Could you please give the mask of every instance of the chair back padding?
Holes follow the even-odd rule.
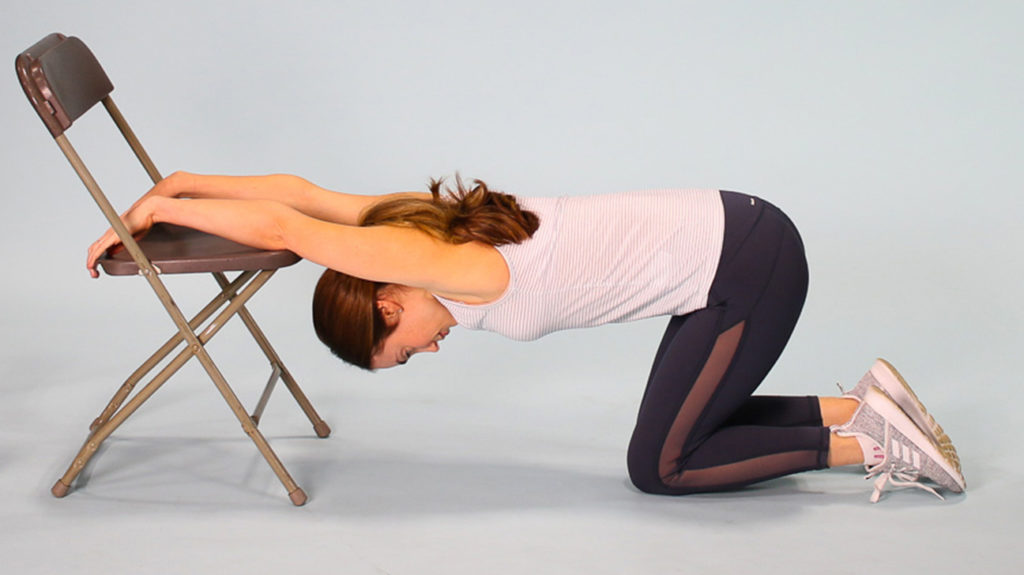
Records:
[[[76,120],[93,106],[108,96],[113,89],[112,83],[89,48],[78,38],[56,33],[47,36],[16,57],[16,68],[20,83],[33,106],[53,137],[61,135]]]

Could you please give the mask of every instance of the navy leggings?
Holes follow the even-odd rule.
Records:
[[[794,328],[806,297],[808,277],[803,245],[795,226],[778,208],[758,198],[732,192],[721,192],[725,211],[725,232],[722,254],[706,307],[671,319],[655,357],[628,452],[629,477],[640,490],[651,493],[678,494],[726,490],[781,476],[827,466],[829,431],[822,423],[817,397],[773,397],[752,395],[779,357]]]

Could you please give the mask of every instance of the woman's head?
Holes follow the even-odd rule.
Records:
[[[383,315],[376,305],[377,290],[383,285],[328,269],[319,278],[313,297],[313,319],[315,331],[318,337],[336,356],[349,363],[365,369],[371,369],[372,356],[392,330],[388,326]]]
[[[320,339],[339,357],[349,363],[365,369],[372,370],[404,364],[413,354],[439,351],[439,344],[456,324],[450,312],[427,290],[391,284],[379,284],[328,269],[322,275],[315,290],[313,303],[315,331]]]
[[[313,320],[317,335],[338,357],[351,364],[370,370],[400,364],[417,352],[437,350],[437,344],[455,323],[447,309],[426,290],[371,281],[328,269],[319,280],[313,297]],[[442,196],[442,180],[430,182],[431,200],[403,197],[380,202],[367,210],[360,219],[360,225],[386,225],[415,228],[436,238],[455,244],[475,241],[494,246],[521,242],[531,237],[539,226],[539,219],[534,213],[521,209],[513,196],[489,190],[484,182],[476,179],[472,188],[466,188],[457,176],[455,190],[444,188],[446,195]]]

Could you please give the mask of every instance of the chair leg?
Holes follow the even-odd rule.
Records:
[[[200,347],[196,352],[197,357],[230,407],[241,424],[243,429],[252,440],[286,489],[293,504],[300,506],[306,502],[307,498],[303,490],[296,484],[266,440],[254,423],[204,348]]]
[[[274,271],[264,270],[257,275],[206,328],[202,333],[197,335],[176,306],[160,280],[154,277],[147,277],[179,329],[186,346],[158,375],[94,432],[90,435],[67,471],[52,488],[53,496],[62,497],[68,492],[71,484],[106,438],[132,414],[175,372],[190,358],[196,356],[244,428],[286,489],[293,504],[302,506],[307,500],[305,492],[297,485],[250,418],[221,373],[208,354],[204,346],[220,329],[228,319],[242,309],[245,302],[269,280]]]
[[[191,349],[185,348],[147,384],[119,410],[106,421],[89,434],[85,442],[62,477],[57,481],[51,490],[54,496],[59,497],[65,496],[74,480],[97,451],[104,440],[115,430],[147,400],[176,372],[194,355]]]
[[[275,371],[279,370],[286,387],[295,399],[313,425],[316,435],[321,438],[329,437],[331,431],[329,426],[319,415],[284,364],[260,328],[246,308],[242,307],[237,313],[271,364]],[[221,273],[214,273],[215,279],[223,290],[228,284],[228,279]],[[266,390],[260,400],[260,405],[264,405],[274,382],[273,378],[268,383]],[[256,410],[256,421],[257,424],[263,409]]]
[[[297,506],[303,505],[307,499],[305,492],[297,485],[248,414],[203,346],[223,326],[227,319],[243,310],[245,302],[268,281],[275,270],[262,270],[207,327],[201,334],[197,335],[184,323],[184,318],[173,302],[165,306],[181,329],[183,337],[209,375],[242,426],[284,486],[293,504]],[[167,293],[161,282],[157,281],[154,286],[159,285]]]
[[[284,365],[279,364],[282,370],[281,377],[287,388],[307,415],[313,424],[316,435],[321,438],[325,438],[329,436],[332,431],[326,422],[319,418],[311,403],[300,388],[290,373]]]
[[[202,346],[197,346],[198,350],[194,348],[186,348],[120,410],[88,437],[66,472],[54,485],[51,491],[54,496],[62,497],[67,494],[72,483],[97,451],[104,440],[115,430],[147,400],[191,357],[197,357],[239,420],[244,430],[250,437],[286,489],[293,504],[300,506],[306,502],[306,495],[290,476],[280,460],[251,420],[235,394],[231,390],[222,374]]]
[[[134,389],[135,385],[140,381],[176,347],[180,344],[183,338],[179,330],[168,341],[133,373],[118,390],[100,415],[90,425],[90,431],[94,431],[108,421]],[[241,286],[248,282],[257,272],[249,271],[241,274],[232,282],[222,285],[222,291],[189,321],[189,326],[192,330],[196,330],[218,309],[226,302],[234,298]]]

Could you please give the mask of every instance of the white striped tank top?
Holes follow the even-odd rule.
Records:
[[[499,246],[510,272],[509,284],[503,296],[487,304],[471,305],[437,297],[462,327],[492,331],[517,340],[533,340],[554,331],[642,319],[662,315],[680,315],[705,307],[719,260],[724,234],[724,210],[718,190],[652,190],[609,195],[551,198],[517,198],[522,207],[539,215],[541,225],[533,237],[520,244]]]

